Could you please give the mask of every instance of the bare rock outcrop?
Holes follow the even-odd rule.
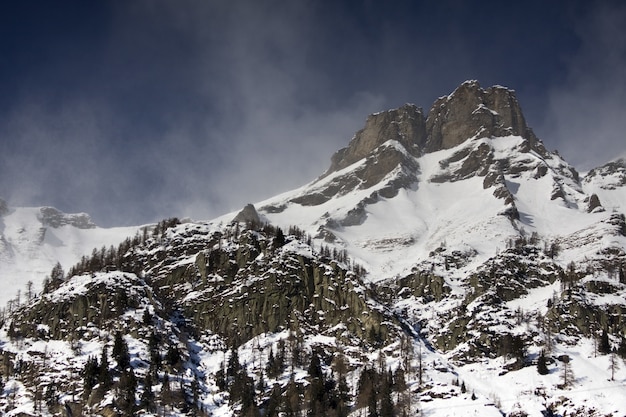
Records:
[[[55,228],[68,225],[81,229],[88,229],[95,228],[96,225],[88,214],[84,213],[80,213],[70,214],[64,213],[53,207],[41,207],[40,212],[39,219],[44,226],[49,226]]]
[[[421,108],[411,104],[405,104],[399,108],[370,115],[366,121],[365,127],[357,132],[347,147],[336,152],[331,159],[331,166],[322,177],[326,176],[372,155],[374,151],[386,142],[392,140],[402,145],[408,154],[416,157],[423,154],[454,147],[472,138],[495,137],[514,135],[527,139],[529,149],[542,146],[532,131],[527,125],[514,91],[500,86],[494,86],[483,90],[477,81],[466,81],[451,94],[440,98],[433,104],[426,118]]]
[[[233,222],[248,223],[260,224],[261,222],[260,217],[253,204],[248,204],[233,218]]]
[[[395,140],[404,146],[407,151],[415,156],[419,155],[421,146],[426,142],[426,120],[422,109],[410,104],[406,104],[399,108],[374,114],[368,117],[364,128],[357,132],[347,147],[336,152],[331,159],[331,166],[324,176],[348,166],[368,156],[377,148],[389,140]]]
[[[0,199],[0,216],[2,216],[6,215],[9,211],[8,204],[2,199]]]
[[[424,150],[425,153],[454,147],[471,138],[496,137],[514,135],[523,137],[531,142],[531,147],[537,139],[531,129],[527,125],[514,91],[500,86],[494,86],[483,90],[477,81],[468,81],[459,86],[451,95],[440,98],[433,104],[426,121],[428,137]]]

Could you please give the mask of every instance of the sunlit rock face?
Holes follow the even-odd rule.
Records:
[[[482,89],[477,81],[467,81],[457,88],[452,94],[438,99],[431,108],[426,121],[426,127],[428,135],[424,151],[429,152],[455,147],[471,138],[498,137],[514,135],[523,137],[534,143],[537,139],[526,124],[521,108],[513,90],[498,86]]]

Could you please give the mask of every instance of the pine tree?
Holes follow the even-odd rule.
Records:
[[[265,417],[277,417],[281,408],[281,389],[279,385],[275,384],[271,391],[268,401],[267,401]]]
[[[112,353],[113,357],[115,358],[120,369],[123,370],[130,366],[130,357],[127,345],[120,331],[117,331],[115,335],[113,348]]]
[[[50,276],[51,281],[55,282],[64,280],[64,272],[60,263],[58,261],[54,266],[51,271]]]
[[[133,369],[125,369],[122,373],[119,380],[117,390],[117,402],[118,406],[124,415],[132,415],[136,408],[135,399],[135,395],[137,387],[137,381]]]
[[[365,366],[360,375],[357,388],[358,392],[356,402],[358,408],[367,407],[372,409],[372,400],[376,405],[376,389],[375,382],[379,375],[372,369]]]
[[[547,366],[547,360],[545,356],[543,349],[537,361],[537,370],[540,375],[545,375],[549,373],[549,370]]]
[[[112,377],[109,368],[108,355],[107,351],[107,347],[108,346],[104,345],[102,351],[100,365],[99,369],[98,382],[103,390],[105,391],[109,389],[111,385],[112,381]]]
[[[308,370],[309,380],[310,378],[309,384],[307,388],[308,416],[313,417],[323,416],[324,412],[327,408],[327,404],[325,404],[325,382],[318,353],[312,352],[311,361]]]
[[[402,367],[398,367],[394,375],[393,383],[393,387],[397,394],[396,404],[396,408],[399,414],[406,413],[410,406],[408,387],[406,380],[405,372]]]
[[[561,373],[562,381],[562,387],[565,388],[569,387],[573,382],[575,377],[571,368],[570,360],[568,356],[565,356],[562,361],[563,365],[562,374]]]
[[[617,353],[622,359],[626,359],[626,338],[622,337],[618,349]]]
[[[180,364],[181,358],[180,352],[179,352],[177,347],[173,345],[170,345],[166,354],[166,360],[168,364],[174,367]]]
[[[152,376],[150,372],[148,372],[144,380],[144,386],[143,391],[141,395],[140,401],[141,407],[145,409],[146,411],[151,412],[155,411],[155,402],[154,404],[155,396],[153,390],[153,381]]]
[[[599,343],[598,348],[599,353],[604,354],[608,354],[611,352],[611,348],[609,340],[608,333],[606,329],[603,329],[600,339]]]
[[[294,378],[292,374],[286,388],[285,393],[284,405],[283,410],[286,417],[295,417],[300,415],[301,408],[300,391],[298,386],[295,382]]]
[[[337,406],[336,404],[337,417],[347,417],[349,409],[348,405],[351,399],[350,392],[350,388],[346,380],[346,376],[348,369],[344,356],[340,354],[336,356],[334,363],[334,370],[337,375]]]
[[[281,228],[277,228],[273,243],[274,243],[274,248],[279,248],[285,245],[285,237],[283,232]]]
[[[386,373],[381,373],[381,378],[379,391],[380,405],[380,410],[379,417],[394,417],[394,408],[392,399],[391,395],[392,377],[391,371]]]
[[[231,354],[228,363],[227,370],[226,374],[227,378],[232,379],[236,377],[240,373],[241,369],[241,365],[239,361],[238,352],[237,348],[233,347],[231,350]]]
[[[98,382],[98,378],[100,370],[100,367],[98,363],[97,358],[93,357],[89,357],[85,365],[83,372],[84,392],[84,396],[88,397],[91,392],[93,388]]]
[[[609,369],[611,372],[611,381],[615,381],[615,373],[619,368],[619,362],[617,356],[617,350],[613,349],[610,355],[609,360]]]

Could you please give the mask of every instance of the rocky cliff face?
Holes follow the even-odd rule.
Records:
[[[55,228],[67,225],[70,225],[80,229],[88,229],[95,228],[96,226],[89,215],[85,213],[68,214],[60,211],[53,207],[42,207],[40,210],[40,220],[44,226],[49,226]]]
[[[500,86],[484,89],[475,81],[468,81],[459,86],[452,94],[436,100],[426,116],[422,109],[410,104],[394,109],[370,115],[367,119],[364,128],[357,132],[348,145],[334,154],[331,159],[331,166],[307,192],[291,201],[304,205],[319,205],[336,196],[344,195],[354,190],[371,190],[370,194],[354,209],[362,214],[362,208],[382,197],[394,197],[399,189],[409,187],[417,181],[420,169],[417,159],[423,155],[456,147],[471,140],[519,135],[525,141],[519,148],[520,153],[534,151],[543,157],[550,158],[549,154],[527,125],[514,91]],[[493,148],[485,144],[475,149],[469,144],[464,149],[441,163],[449,165],[462,160],[462,165],[456,164],[456,173],[446,172],[431,181],[447,181],[491,174],[486,187],[496,182],[503,172],[515,169],[540,169],[538,175],[545,175],[547,168],[537,168],[535,160],[532,167],[508,167],[508,161],[495,161]],[[358,223],[363,214],[339,221],[345,225]],[[511,203],[506,190],[501,186],[497,192]]]
[[[495,86],[485,89],[481,88],[477,81],[469,81],[464,83],[448,96],[442,97],[435,102],[426,116],[421,109],[409,103],[397,109],[369,115],[364,128],[355,135],[348,146],[335,153],[331,159],[331,166],[324,176],[344,168],[370,155],[380,146],[388,141],[397,141],[411,156],[419,156],[423,154],[454,147],[472,138],[520,136],[528,140],[533,148],[538,139],[527,125],[514,91],[500,86]]]
[[[595,387],[623,392],[624,372],[612,380],[608,366],[619,354],[626,358],[626,200],[626,164],[621,159],[591,171],[583,178],[557,154],[548,152],[527,126],[513,91],[499,86],[483,89],[475,82],[466,82],[448,96],[438,99],[427,115],[413,105],[372,115],[348,146],[334,155],[330,169],[309,186],[275,197],[257,210],[253,205],[210,222],[184,223],[171,219],[143,231],[114,249],[95,251],[65,278],[57,277],[44,291],[17,302],[5,316],[0,337],[0,364],[24,398],[39,398],[44,390],[49,414],[59,414],[62,405],[101,415],[128,414],[165,410],[174,415],[316,415],[317,400],[325,406],[321,415],[380,414],[394,406],[397,414],[443,416],[452,405],[467,414],[491,416],[614,414],[616,397],[608,398]],[[111,377],[108,388],[87,379],[94,353],[102,356],[99,373]],[[75,220],[50,208],[40,213],[47,225],[61,225]],[[130,347],[130,364],[122,360],[113,338],[121,330]],[[135,393],[134,401],[124,403],[124,392]],[[0,407],[9,407],[10,399],[0,396]],[[56,387],[69,395],[54,397]],[[572,382],[567,366],[578,375]],[[512,404],[512,398],[525,398],[523,403]],[[380,371],[373,384],[367,377]],[[501,404],[494,389],[506,399]]]
[[[8,208],[7,202],[2,199],[0,199],[0,216],[2,216],[8,213],[9,209]]]
[[[471,138],[515,136],[520,136],[530,141],[532,147],[537,140],[534,134],[526,124],[520,105],[513,91],[504,87],[498,86],[482,89],[477,81],[469,81],[464,83],[448,96],[438,99],[430,109],[426,123],[428,138],[424,147],[424,152],[431,152],[454,147]]]
[[[365,127],[356,133],[349,146],[338,151],[331,157],[331,165],[325,175],[344,168],[370,155],[380,146],[388,141],[396,141],[400,144],[413,156],[419,156],[427,139],[426,119],[421,109],[409,103],[399,108],[370,115],[366,121]]]

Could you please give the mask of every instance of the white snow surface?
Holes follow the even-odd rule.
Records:
[[[346,249],[351,257],[365,267],[369,273],[367,279],[374,282],[407,273],[412,267],[428,257],[431,251],[443,246],[453,250],[467,251],[469,247],[477,252],[472,264],[479,265],[507,246],[508,240],[537,233],[544,242],[558,242],[572,251],[563,251],[558,260],[564,265],[573,260],[593,256],[599,248],[608,243],[625,247],[626,241],[622,236],[605,236],[608,228],[606,221],[615,212],[624,213],[626,205],[626,186],[610,190],[602,188],[608,179],[597,178],[582,188],[565,172],[568,165],[555,153],[547,160],[533,152],[520,152],[519,148],[525,140],[520,136],[473,139],[455,148],[426,154],[415,160],[419,165],[419,174],[413,187],[400,189],[397,195],[391,198],[380,198],[376,203],[365,205],[366,219],[361,225],[329,228],[337,239],[334,243],[339,249]],[[309,233],[320,244],[328,244],[319,233],[329,219],[341,219],[374,191],[383,187],[385,182],[368,189],[356,189],[344,195],[336,196],[319,205],[307,206],[294,203],[292,199],[319,189],[333,180],[356,169],[365,162],[361,160],[352,165],[300,188],[254,204],[263,219],[284,228],[294,225]],[[495,159],[508,159],[510,164],[523,164],[531,168],[544,164],[547,168],[547,174],[536,179],[533,168],[504,178],[519,213],[519,220],[512,222],[503,214],[507,208],[503,200],[494,196],[494,187],[483,188],[483,176],[475,176],[457,181],[431,182],[431,178],[453,169],[452,165],[442,168],[440,163],[466,147],[477,147],[485,143],[493,150]],[[593,193],[597,193],[605,210],[587,213],[585,199]],[[235,216],[235,212],[217,218],[212,222],[229,222]],[[564,198],[551,198],[556,186],[563,190]],[[269,206],[284,208],[279,212],[263,209]],[[580,235],[590,235],[585,244],[579,242]],[[387,142],[380,146],[402,146]]]
[[[97,227],[85,229],[81,229],[71,225],[63,225],[56,228],[44,225],[40,219],[40,208],[34,207],[10,208],[8,215],[0,216],[0,284],[3,289],[0,293],[0,306],[4,307],[10,300],[15,300],[19,290],[23,301],[27,290],[27,282],[32,280],[34,292],[39,292],[44,278],[49,275],[54,265],[59,262],[65,271],[76,264],[82,256],[89,256],[94,248],[116,246],[126,238],[136,234],[143,226],[104,228]]]
[[[329,228],[337,240],[327,243],[319,233],[329,219],[340,219],[370,195],[375,188],[354,190],[315,206],[304,206],[291,202],[293,198],[310,192],[360,166],[362,161],[298,189],[255,204],[262,218],[285,229],[294,224],[312,236],[315,245],[335,245],[367,269],[366,279],[375,282],[407,274],[439,247],[473,254],[468,264],[447,273],[445,282],[456,292],[462,292],[461,280],[506,247],[510,240],[535,234],[544,242],[558,242],[562,249],[555,260],[564,266],[573,261],[597,258],[599,249],[609,247],[626,248],[626,237],[616,234],[608,219],[616,213],[624,213],[626,206],[626,187],[606,187],[614,179],[597,177],[580,186],[562,170],[567,166],[557,155],[545,160],[535,153],[521,153],[516,150],[524,140],[515,136],[503,138],[484,138],[417,158],[419,174],[413,187],[400,189],[397,195],[365,206],[366,218],[361,225]],[[582,409],[581,415],[626,415],[626,366],[619,366],[612,380],[609,368],[609,355],[595,355],[592,340],[582,337],[572,342],[566,338],[555,341],[552,357],[568,355],[575,380],[569,387],[559,387],[564,364],[558,360],[549,365],[549,375],[539,375],[534,365],[515,371],[506,371],[503,357],[470,364],[457,362],[451,353],[432,351],[420,340],[412,348],[424,353],[426,391],[418,392],[416,379],[408,380],[421,415],[433,417],[476,415],[490,417],[522,411],[537,417],[550,404],[559,415]],[[37,286],[58,260],[66,269],[95,247],[115,245],[141,228],[81,229],[66,225],[56,229],[47,227],[43,240],[36,208],[15,209],[0,219],[0,279],[6,290],[0,296],[2,303],[14,298],[18,288],[24,292],[27,279]],[[507,207],[503,200],[494,196],[494,187],[483,188],[483,177],[476,176],[456,181],[437,183],[429,179],[455,167],[439,164],[465,146],[489,145],[497,157],[534,167],[544,163],[548,168],[546,176],[535,176],[534,169],[504,176],[504,180],[513,197],[520,219],[512,221],[502,213]],[[24,341],[26,349],[8,342],[1,348],[15,352],[46,352],[60,364],[72,363],[79,370],[90,355],[98,355],[103,345],[94,338],[94,342],[84,342],[79,353],[75,353],[62,341]],[[228,360],[229,353],[216,335],[204,335],[201,340],[192,341],[198,361],[192,368],[194,373],[212,375]],[[259,373],[271,347],[276,353],[278,341],[288,336],[284,333],[259,335],[239,348],[239,359],[251,375]],[[506,303],[504,309],[545,313],[547,301],[559,290],[559,282],[529,291],[527,295]],[[236,415],[222,394],[209,382],[210,389],[200,399],[215,417]],[[410,300],[396,308],[412,309],[426,320],[442,312]],[[236,213],[229,213],[208,223],[180,225],[180,229],[195,227],[211,230],[231,221]],[[60,297],[73,296],[83,291],[90,277],[73,277],[73,293],[52,294]],[[606,295],[593,300],[598,305],[624,303],[624,290],[615,295]],[[585,198],[597,193],[604,209],[587,213]],[[333,345],[338,342],[329,336],[319,335],[307,339],[306,350],[313,344]],[[398,365],[397,351],[391,346],[385,350],[387,364],[394,370]],[[17,395],[22,403],[11,414],[34,411],[27,396]],[[133,357],[147,348],[128,335],[126,339]],[[291,243],[284,249],[306,254],[310,248]],[[119,273],[106,273],[95,276],[101,281],[121,279]],[[535,325],[525,321],[512,329],[513,333],[526,331]],[[22,387],[12,379],[4,390],[24,391]],[[294,369],[295,381],[305,380],[305,369]],[[527,355],[535,361],[540,352],[532,346]],[[564,198],[551,198],[556,186],[563,191]],[[443,311],[455,308],[451,301],[438,307]],[[265,383],[286,385],[285,378]],[[463,382],[467,391],[463,394],[455,381]],[[262,207],[284,207],[279,212]],[[359,375],[353,374],[347,379],[355,382]],[[370,352],[373,361],[381,352]],[[593,279],[609,279],[601,275]]]

